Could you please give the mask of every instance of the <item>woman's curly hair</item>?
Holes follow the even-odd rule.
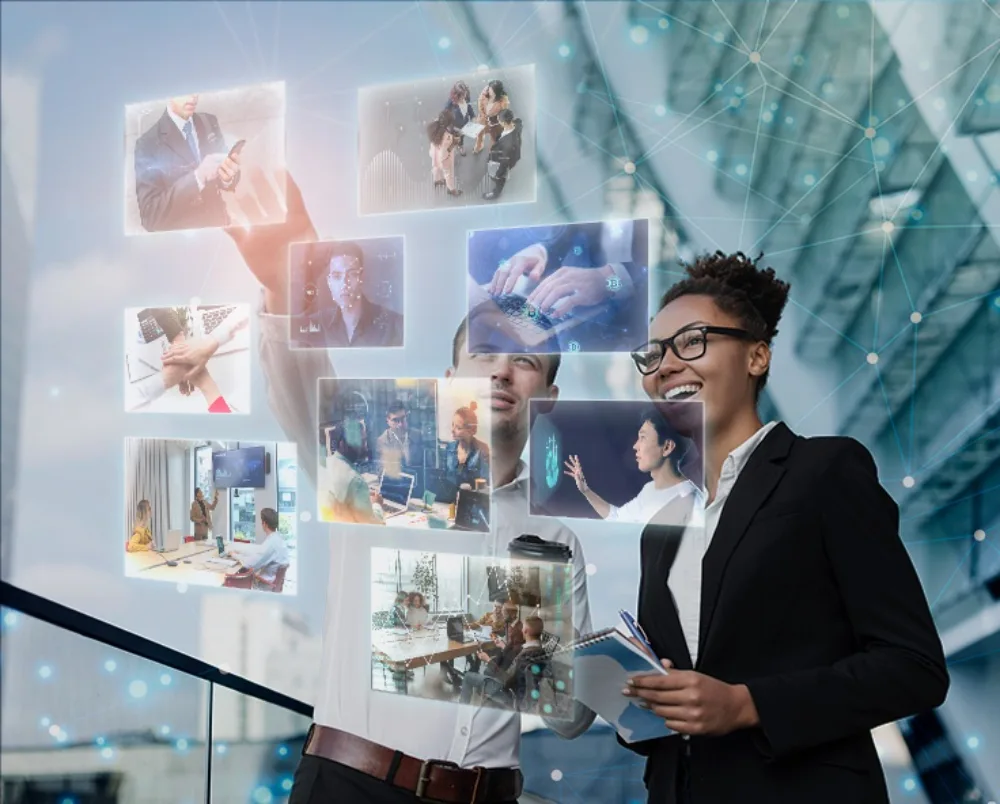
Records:
[[[720,310],[738,319],[742,327],[769,345],[778,332],[778,325],[789,295],[790,285],[776,276],[772,268],[759,268],[758,263],[762,255],[752,260],[742,252],[731,254],[718,251],[698,257],[693,263],[684,266],[687,277],[670,288],[661,299],[660,309],[683,295],[704,295],[712,298]],[[757,389],[758,394],[766,383],[768,375],[766,371],[760,378]]]

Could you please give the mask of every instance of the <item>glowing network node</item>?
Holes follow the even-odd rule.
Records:
[[[218,754],[225,754],[227,751],[227,746],[224,744],[219,743],[216,748]]]
[[[794,117],[790,115],[785,117],[785,123],[788,125],[793,125],[794,123]]]
[[[840,5],[837,10],[837,16],[841,19],[846,19],[850,16],[850,11],[848,7],[844,5]]]
[[[52,668],[47,665],[42,665],[38,670],[39,677],[43,679],[47,679],[51,677],[52,673]]]
[[[40,724],[42,728],[48,728],[51,722],[50,718],[46,717],[42,717],[40,720]]]
[[[558,782],[562,780],[563,774],[561,770],[557,769],[553,769],[550,774],[550,778],[554,781]]]
[[[661,117],[665,116],[667,111],[666,106],[662,104],[657,104],[654,110],[656,115]]]
[[[993,306],[998,309],[1000,309],[1000,294],[999,294],[993,298]]]
[[[743,176],[748,172],[748,167],[744,164],[740,164],[736,166],[735,171],[738,175]]]
[[[277,752],[279,756],[284,757],[288,755],[288,747],[283,745],[278,747]]]
[[[864,130],[865,137],[869,139],[873,139],[876,135],[876,130],[873,126],[869,126]]]
[[[543,707],[543,712],[546,714],[551,714],[553,710],[553,707],[549,704],[545,704]]]
[[[559,56],[563,58],[568,58],[571,54],[571,49],[569,45],[564,43],[560,45],[557,51]]]
[[[285,777],[281,782],[281,786],[284,791],[287,792],[291,790],[293,785],[293,779]]]
[[[878,362],[879,357],[876,352],[871,352],[867,355],[866,359],[869,364],[874,365]]]
[[[169,686],[172,681],[172,677],[167,673],[163,673],[160,677],[160,683],[165,686]]]
[[[939,97],[934,100],[933,104],[936,110],[940,111],[944,111],[946,107],[946,103],[943,97]]]
[[[985,530],[981,529],[977,529],[974,533],[973,536],[975,540],[981,542],[985,540],[986,534]]]
[[[181,751],[186,751],[188,748],[188,742],[185,738],[180,738],[175,742],[175,746],[176,750]]]
[[[902,483],[905,488],[912,488],[915,483],[915,479],[911,476],[908,475],[903,478]]]
[[[648,41],[649,33],[648,29],[644,26],[640,25],[636,25],[631,28],[630,35],[631,40],[636,44],[640,45],[644,44]]]
[[[888,139],[879,136],[872,144],[873,153],[878,157],[883,157],[888,156],[892,149],[891,144]]]
[[[974,182],[978,180],[978,173],[973,170],[969,170],[966,174],[967,181]]]
[[[717,162],[719,156],[716,150],[710,150],[706,155],[707,160],[713,163]]]
[[[60,728],[57,724],[53,724],[48,728],[48,733],[53,737],[57,737],[61,732]]]
[[[11,627],[15,625],[17,621],[17,616],[15,612],[10,611],[5,613],[4,618],[4,626]]]
[[[658,21],[658,25],[661,29],[665,29],[669,28],[669,20],[664,17]]]
[[[805,62],[805,58],[800,53],[793,58],[793,64],[796,66],[803,66]]]
[[[588,563],[586,566],[586,574],[589,576],[593,576],[597,571],[596,565],[592,563]]]
[[[58,397],[59,396],[61,392],[59,388],[54,386],[50,389],[50,396],[54,398]]]
[[[539,700],[540,698],[540,692],[537,690],[532,690],[531,693],[531,698],[534,700]]]
[[[995,103],[1000,102],[1000,83],[992,83],[987,88],[984,94],[986,101],[990,103]]]
[[[980,744],[979,738],[975,736],[970,736],[966,741],[968,747],[974,750],[978,748]]]
[[[113,749],[110,747],[105,747],[100,751],[100,755],[105,759],[112,759],[114,755]]]
[[[910,216],[913,220],[917,220],[918,221],[922,219],[923,215],[923,211],[919,209],[915,209],[911,211]]]
[[[773,115],[770,111],[766,111],[760,116],[764,123],[769,123],[773,121]]]
[[[803,181],[806,186],[813,186],[816,181],[816,177],[812,174],[807,174],[803,177]]]
[[[759,64],[761,60],[761,54],[756,51],[752,51],[748,57],[750,62],[754,64]]]
[[[917,324],[922,321],[922,315],[919,311],[915,311],[910,314],[910,319],[912,323]]]
[[[446,36],[442,36],[438,41],[438,47],[443,50],[450,48],[451,44],[451,40]]]
[[[104,668],[105,670],[110,673],[115,671],[117,667],[117,664],[114,660],[110,659],[104,662]]]
[[[102,737],[97,737],[95,741],[95,743],[99,746],[103,746],[106,742],[104,738]]]
[[[634,162],[630,161],[626,161],[623,167],[625,173],[629,175],[634,174],[636,170],[636,166]]]
[[[272,793],[267,787],[259,786],[253,792],[252,797],[255,804],[271,804],[273,797]]]
[[[903,781],[903,786],[906,791],[912,791],[916,789],[916,784],[915,780],[911,778],[908,778]]]
[[[145,682],[141,680],[134,680],[129,685],[128,689],[129,693],[133,698],[140,699],[146,696],[148,688]]]
[[[893,221],[885,221],[881,224],[881,228],[884,233],[889,234],[893,232],[895,227]]]
[[[167,725],[162,725],[160,729],[160,734],[164,736],[169,735],[169,734],[171,730],[169,726]]]
[[[714,34],[713,39],[716,43],[720,44],[725,41],[725,37],[723,32],[719,31]]]

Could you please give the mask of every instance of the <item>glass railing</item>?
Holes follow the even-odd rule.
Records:
[[[210,801],[276,804],[287,801],[298,756],[311,719],[311,707],[193,658],[3,583],[0,616],[3,634],[0,739],[0,800],[7,804],[160,804],[181,804]]]

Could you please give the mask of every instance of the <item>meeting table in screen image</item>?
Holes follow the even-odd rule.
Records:
[[[571,563],[372,548],[372,689],[440,701],[442,705],[471,705],[564,719],[572,717],[572,652],[566,649],[573,641],[572,567]]]
[[[252,590],[287,595],[296,595],[298,579],[297,557],[298,465],[296,446],[292,443],[201,440],[164,438],[129,438],[125,440],[124,543],[125,575],[130,578],[206,587]]]
[[[469,231],[467,249],[469,335],[466,350],[508,353],[628,352],[648,340],[649,304],[648,256],[649,252],[649,220],[639,219]]]
[[[318,424],[319,452],[317,513],[321,521],[393,527],[488,532],[491,508],[489,382],[484,379],[337,379],[321,379],[318,384]]]
[[[529,504],[532,515],[595,519],[621,523],[677,525],[703,523],[704,495],[704,459],[703,404],[696,401],[653,402],[560,400],[553,405],[531,404]]]
[[[281,223],[285,221],[285,86],[283,81],[222,91],[183,94],[155,101],[126,106],[125,169],[125,235]]]

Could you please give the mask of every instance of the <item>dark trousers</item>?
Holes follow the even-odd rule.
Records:
[[[692,800],[691,796],[690,781],[690,775],[688,763],[682,758],[677,767],[677,804],[691,804]]]
[[[288,804],[418,804],[419,800],[414,793],[406,791],[344,765],[309,755],[303,755],[295,773],[293,785]],[[515,800],[506,804],[518,804]]]
[[[506,181],[506,175],[501,178],[491,179],[491,191],[496,197],[500,196],[505,185]]]

